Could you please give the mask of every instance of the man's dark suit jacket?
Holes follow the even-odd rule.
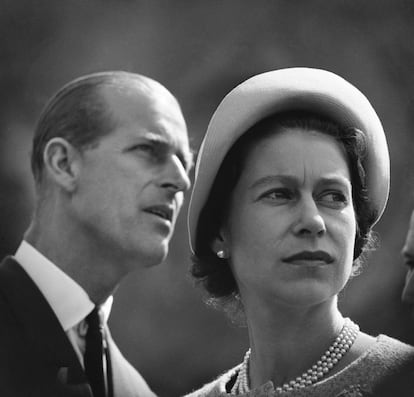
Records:
[[[0,265],[0,397],[93,397],[91,389],[87,381],[84,371],[68,338],[51,308],[38,288],[19,264],[12,257],[7,257]],[[113,397],[155,397],[143,379],[121,354],[108,332],[109,338],[108,342],[110,355],[113,391]]]

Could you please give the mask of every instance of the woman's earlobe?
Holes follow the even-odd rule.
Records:
[[[212,249],[216,254],[218,258],[223,259],[227,259],[229,258],[229,254],[225,244],[224,239],[220,236],[215,238],[212,244]]]

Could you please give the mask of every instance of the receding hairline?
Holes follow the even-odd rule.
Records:
[[[153,79],[143,75],[135,73],[123,71],[104,71],[102,72],[96,72],[79,77],[62,86],[50,99],[45,106],[41,114],[41,119],[49,114],[51,110],[56,104],[61,102],[65,97],[69,95],[78,88],[90,86],[92,90],[94,86],[99,92],[99,89],[108,86],[113,86],[123,90],[129,90],[136,89],[144,95],[151,96],[157,93],[162,93],[172,99],[178,104],[178,102],[172,93],[167,88],[157,81]]]

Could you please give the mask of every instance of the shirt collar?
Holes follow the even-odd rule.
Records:
[[[84,289],[77,283],[31,245],[23,240],[16,252],[15,258],[32,279],[44,296],[56,315],[65,332],[80,322],[92,311],[95,306]],[[109,319],[113,298],[111,295],[102,306],[102,310],[104,314],[105,322]]]

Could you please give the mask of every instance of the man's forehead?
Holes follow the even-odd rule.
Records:
[[[182,113],[180,107],[175,97],[163,86],[155,81],[135,78],[137,79],[107,81],[98,88],[100,95],[103,100],[112,111],[116,113],[123,114],[127,112],[136,110],[138,107],[144,109],[153,106],[164,108],[169,107],[178,113]]]
[[[159,84],[143,84],[139,83],[131,87],[118,87],[118,90],[108,86],[102,88],[102,95],[108,106],[108,109],[119,125],[132,125],[136,122],[140,124],[140,129],[133,129],[129,131],[131,138],[138,137],[143,138],[156,144],[162,145],[180,154],[188,164],[192,165],[193,155],[189,146],[189,142],[186,123],[180,107],[176,99],[166,88]]]

